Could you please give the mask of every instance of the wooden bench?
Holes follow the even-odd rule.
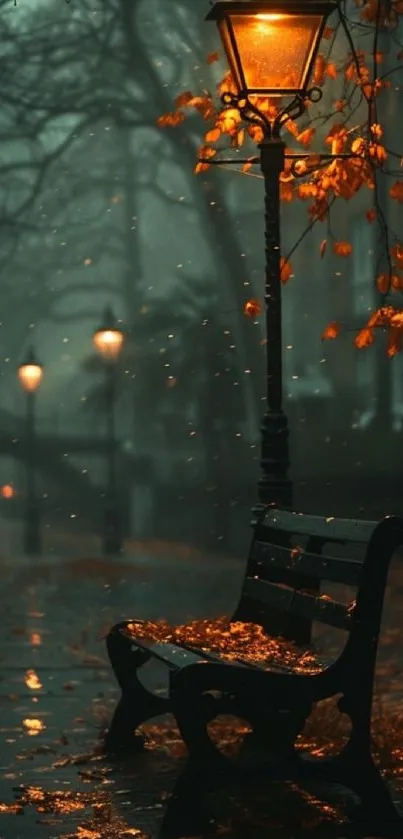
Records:
[[[188,768],[198,766],[198,778],[202,787],[202,776],[212,778],[215,768],[230,765],[209,738],[207,726],[218,714],[231,714],[248,721],[252,727],[251,743],[258,744],[265,761],[265,771],[277,778],[297,779],[312,776],[347,787],[357,795],[371,823],[403,825],[372,758],[371,749],[371,713],[375,665],[389,563],[396,548],[403,543],[403,520],[388,516],[379,523],[319,517],[268,508],[256,526],[239,603],[231,621],[258,624],[267,635],[268,648],[272,638],[286,639],[299,646],[311,645],[313,621],[344,631],[347,640],[340,655],[331,662],[319,657],[312,668],[305,669],[283,660],[264,662],[234,656],[231,662],[220,654],[171,643],[160,643],[128,632],[129,621],[114,626],[107,637],[107,647],[112,667],[123,692],[107,736],[107,746],[112,749],[140,742],[133,735],[135,729],[148,718],[169,712],[174,714],[189,752]],[[351,732],[348,744],[333,758],[313,758],[293,746],[316,702],[338,695],[338,709],[351,719]],[[138,678],[138,669],[151,658],[157,658],[169,667],[169,695],[163,698],[147,691]],[[322,581],[355,587],[355,599],[349,607],[320,591]]]

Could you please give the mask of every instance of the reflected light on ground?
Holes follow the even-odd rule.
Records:
[[[35,736],[44,731],[46,727],[44,723],[41,720],[32,718],[25,718],[22,722],[24,729],[27,734],[31,736]]]
[[[32,668],[26,671],[24,679],[25,683],[27,687],[33,690],[40,690],[43,686],[35,671]]]

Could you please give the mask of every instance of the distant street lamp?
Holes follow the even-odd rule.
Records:
[[[260,162],[265,188],[265,220],[266,262],[265,271],[266,367],[266,389],[267,405],[262,425],[261,476],[259,483],[257,514],[269,505],[287,507],[292,506],[292,484],[288,477],[289,460],[288,425],[282,402],[282,337],[280,231],[280,176],[285,164],[285,144],[280,137],[281,128],[290,119],[294,119],[302,115],[308,102],[318,102],[322,95],[321,89],[315,87],[308,89],[309,80],[327,17],[337,7],[333,1],[299,0],[218,0],[207,16],[206,20],[216,20],[237,92],[223,92],[222,102],[225,107],[237,109],[242,119],[261,128],[263,137],[259,145],[260,157],[251,162]],[[281,104],[278,114],[272,118],[259,107],[259,97],[286,97],[288,105]]]
[[[122,549],[122,539],[121,518],[118,505],[116,473],[116,444],[115,421],[116,383],[116,365],[123,347],[124,339],[124,331],[119,328],[117,320],[110,306],[105,309],[102,323],[93,336],[93,343],[98,353],[104,361],[105,371],[106,448],[107,466],[107,476],[105,498],[103,549],[105,554],[118,554]]]
[[[23,543],[25,554],[30,555],[40,555],[42,548],[40,524],[40,513],[36,489],[36,432],[35,423],[36,395],[43,377],[43,368],[37,359],[31,347],[25,360],[18,368],[18,377],[20,384],[26,395],[26,424],[25,447],[26,475],[26,500]]]

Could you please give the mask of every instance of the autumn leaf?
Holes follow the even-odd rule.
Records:
[[[402,349],[403,337],[402,327],[392,327],[388,329],[387,348],[386,352],[389,357],[393,357],[398,354]]]
[[[356,72],[356,67],[354,62],[351,62],[347,67],[345,70],[345,77],[348,82],[352,81],[354,79]]]
[[[194,172],[196,174],[206,171],[210,168],[210,163],[209,165],[208,160],[216,156],[217,150],[212,148],[208,146],[204,146],[199,149],[198,156],[204,160],[199,161],[195,167]]]
[[[325,239],[321,241],[320,248],[319,247],[320,257],[323,259],[324,256],[326,251],[327,245],[327,240]]]
[[[373,343],[374,339],[373,333],[372,329],[367,327],[362,329],[355,338],[354,341],[356,348],[360,349],[365,348],[369,346]]]
[[[332,36],[334,34],[335,30],[333,27],[327,26],[326,26],[323,32],[323,33],[322,37],[326,40],[329,40]]]
[[[245,137],[245,131],[244,129],[240,129],[237,133],[236,139],[236,143],[237,147],[241,147],[243,145]]]
[[[390,285],[390,278],[388,274],[382,273],[377,277],[376,282],[376,286],[378,290],[381,294],[385,294],[389,291]]]
[[[191,107],[195,108],[202,117],[206,120],[212,118],[215,114],[215,110],[210,97],[208,96],[198,96],[196,97],[192,97],[187,103],[187,107]]]
[[[207,144],[208,143],[213,143],[219,140],[220,136],[221,136],[221,132],[220,128],[217,127],[210,130],[205,134],[204,138]]]
[[[369,144],[368,149],[370,157],[374,159],[379,163],[385,162],[387,159],[387,152],[383,145],[374,142]]]
[[[217,52],[213,52],[208,55],[206,61],[208,65],[209,65],[218,61],[220,57],[218,52],[216,51]]]
[[[391,286],[393,290],[398,291],[402,291],[403,289],[403,277],[398,275],[392,275],[391,280]]]
[[[335,63],[333,62],[329,62],[326,66],[325,71],[325,75],[329,77],[329,78],[336,79],[337,77],[337,68]]]
[[[323,332],[321,336],[321,340],[332,340],[337,338],[340,331],[340,325],[337,321],[333,321],[328,324]]]
[[[313,84],[316,86],[320,86],[323,84],[326,64],[324,56],[320,54],[316,57],[313,74]]]
[[[403,244],[397,243],[390,249],[390,254],[396,263],[398,268],[403,269]]]
[[[280,200],[286,203],[290,203],[292,201],[294,194],[294,190],[292,184],[288,182],[284,183],[280,181]]]
[[[284,257],[280,257],[280,273],[281,283],[286,284],[292,276],[292,264]]]
[[[334,106],[335,110],[339,112],[342,112],[346,106],[346,101],[343,99],[339,99],[335,101]]]
[[[243,311],[245,316],[250,317],[255,317],[261,314],[262,308],[259,300],[255,299],[251,299],[245,302]]]
[[[297,192],[300,199],[304,200],[312,198],[316,198],[318,193],[318,187],[313,183],[306,183],[298,185]]]
[[[157,126],[161,128],[166,127],[175,127],[181,123],[185,120],[185,115],[181,111],[177,111],[163,115],[157,119]]]
[[[193,99],[193,95],[190,91],[186,91],[177,96],[174,102],[175,106],[177,109],[188,106],[189,101]]]
[[[311,127],[306,129],[297,135],[296,139],[301,145],[305,146],[305,147],[309,145],[315,133],[315,128]]]
[[[336,241],[333,245],[333,252],[339,256],[348,257],[352,252],[352,246],[349,242],[345,241]]]
[[[379,123],[375,123],[371,125],[370,130],[372,135],[378,140],[382,137],[383,133],[383,131],[382,127]]]
[[[403,182],[396,181],[389,189],[389,194],[392,199],[396,200],[400,203],[403,203]]]
[[[244,173],[247,173],[252,167],[252,162],[248,161],[242,166],[242,170],[240,170]]]
[[[371,223],[376,219],[376,212],[374,208],[370,208],[370,209],[366,211],[365,215],[368,222]]]

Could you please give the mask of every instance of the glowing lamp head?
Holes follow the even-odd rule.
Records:
[[[21,387],[28,393],[33,393],[39,389],[43,376],[43,367],[39,362],[36,357],[33,349],[31,347],[24,362],[18,367],[18,377]]]
[[[117,361],[123,347],[124,339],[124,334],[123,330],[119,328],[117,320],[111,308],[106,307],[102,324],[95,332],[93,336],[93,343],[98,353],[107,361]]]
[[[230,67],[232,76],[239,93],[243,92],[248,95],[285,96],[303,95],[307,88],[327,17],[336,9],[336,3],[331,0],[266,0],[218,0],[205,19],[216,21]]]

